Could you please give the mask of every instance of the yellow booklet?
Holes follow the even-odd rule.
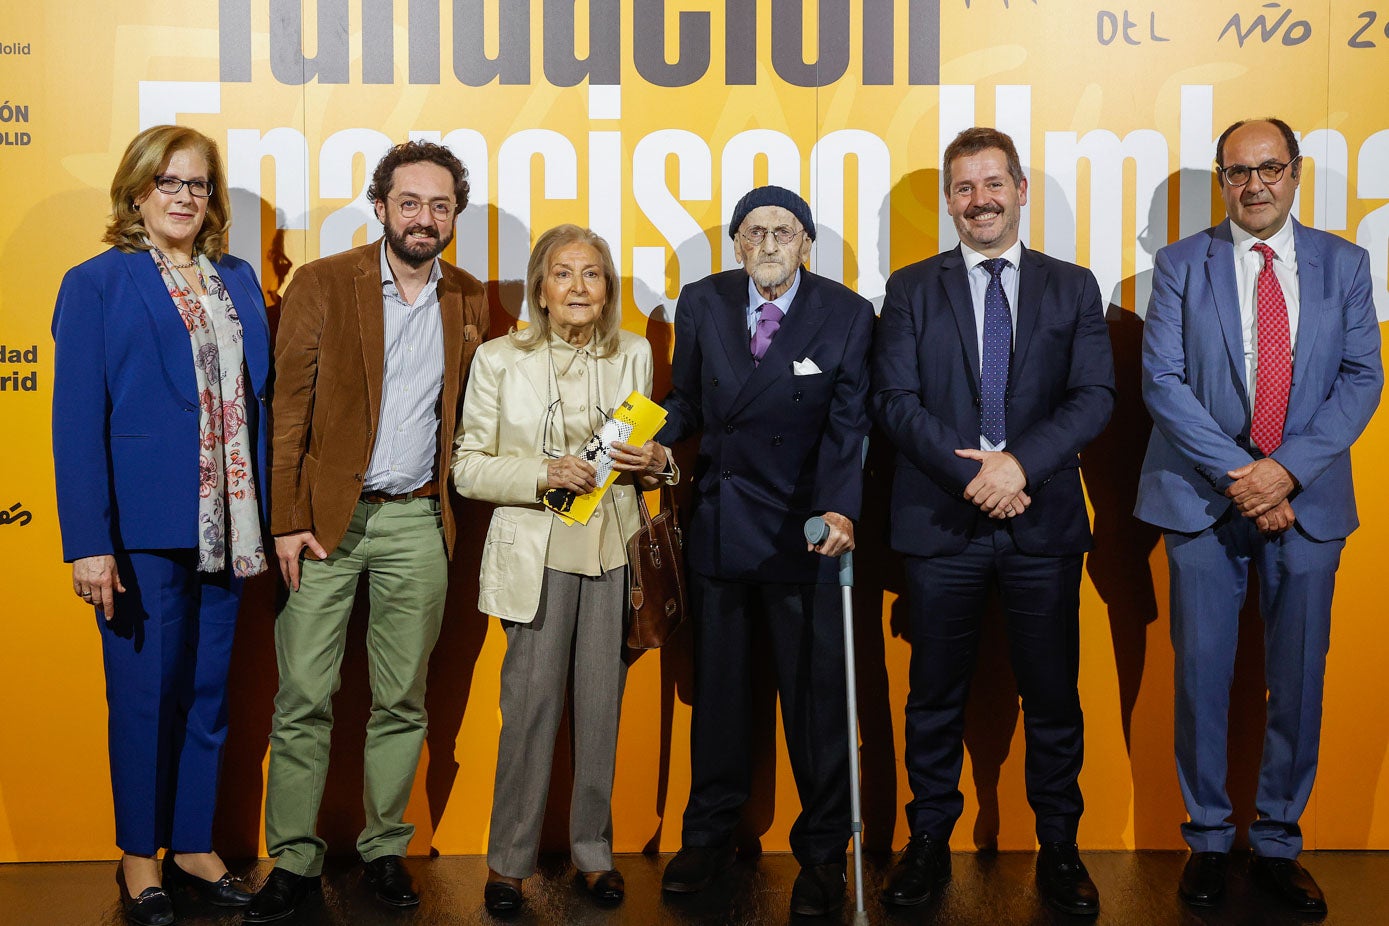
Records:
[[[576,455],[595,466],[597,489],[580,496],[567,489],[550,489],[543,495],[543,503],[566,523],[587,524],[607,490],[620,474],[613,466],[608,450],[613,441],[639,446],[654,437],[666,420],[666,411],[636,390],[614,410],[612,414]]]

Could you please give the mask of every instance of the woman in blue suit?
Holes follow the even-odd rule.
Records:
[[[116,874],[127,916],[135,923],[157,926],[174,922],[173,904],[163,885],[188,887],[219,906],[240,906],[250,900],[212,849],[211,836],[219,765],[227,728],[226,682],[242,582],[267,568],[262,539],[266,502],[259,478],[265,471],[265,393],[269,371],[269,334],[259,282],[249,264],[225,253],[230,216],[225,174],[215,142],[192,129],[166,125],[145,130],[128,145],[111,186],[112,216],[104,238],[113,247],[67,272],[59,290],[53,323],[55,346],[53,440],[58,506],[65,560],[73,564],[73,591],[95,608],[102,641],[109,715],[108,732],[117,843],[125,853]],[[162,870],[156,856],[166,847]]]

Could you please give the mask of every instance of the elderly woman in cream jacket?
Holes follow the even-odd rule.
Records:
[[[455,445],[453,473],[461,495],[496,503],[482,558],[478,609],[502,619],[508,643],[501,678],[502,723],[488,851],[489,877],[483,893],[486,908],[495,913],[512,911],[522,903],[521,882],[534,871],[549,784],[553,748],[571,671],[573,676],[574,781],[570,820],[571,858],[596,902],[611,905],[624,899],[623,879],[612,866],[611,799],[621,698],[625,680],[626,542],[639,526],[635,478],[652,487],[669,467],[666,449],[651,441],[640,448],[616,443],[611,454],[622,476],[611,486],[587,525],[567,524],[541,505],[541,495],[555,487],[583,494],[595,488],[595,468],[576,454],[632,390],[650,395],[653,357],[647,340],[622,329],[617,275],[606,241],[589,230],[566,224],[542,234],[530,257],[526,283],[531,326],[483,344],[474,359]]]

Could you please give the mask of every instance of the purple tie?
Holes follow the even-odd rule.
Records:
[[[983,261],[981,265],[990,275],[985,295],[983,346],[981,362],[981,433],[993,446],[1002,443],[1006,436],[1006,399],[1012,343],[1012,327],[1008,303],[1001,281],[1001,273],[1010,263],[1001,257]]]
[[[755,367],[759,364],[765,355],[773,338],[780,326],[784,314],[773,302],[765,302],[758,309],[758,319],[751,340],[751,351]]]

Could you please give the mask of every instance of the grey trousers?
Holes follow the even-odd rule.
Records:
[[[623,656],[626,585],[625,567],[594,578],[546,569],[536,619],[530,624],[506,622],[507,650],[501,673],[501,729],[488,850],[488,867],[506,877],[525,878],[534,872],[549,787],[553,752],[571,670],[574,778],[570,817],[571,861],[579,871],[604,871],[613,868],[611,803],[621,702],[627,669]]]

